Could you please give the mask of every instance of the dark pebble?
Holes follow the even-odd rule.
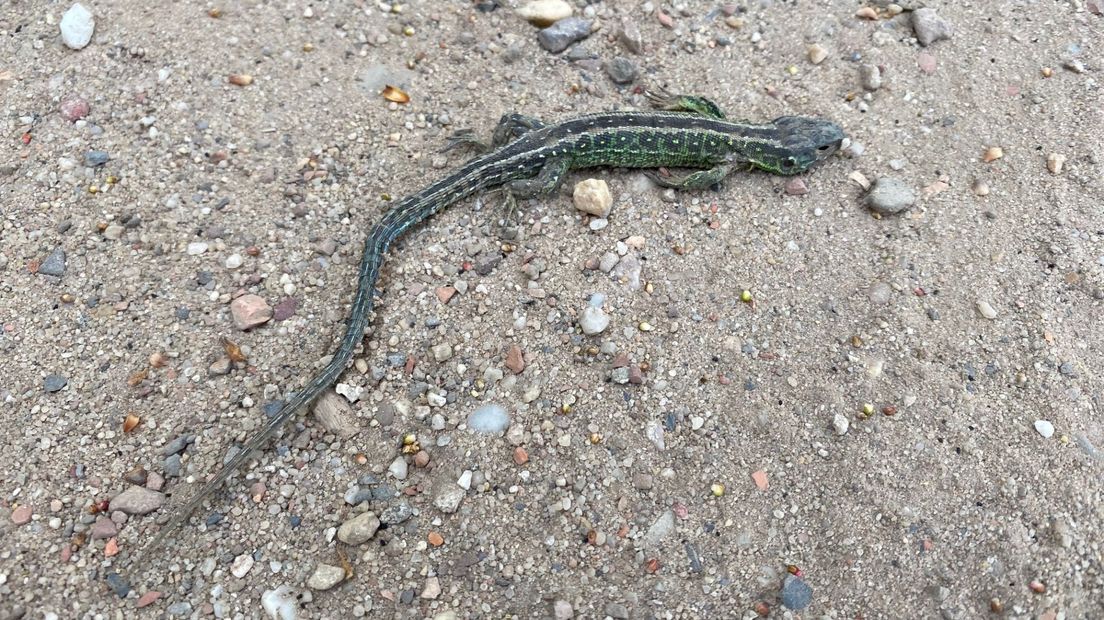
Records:
[[[84,155],[84,164],[89,167],[96,167],[104,165],[110,160],[110,156],[106,151],[98,150],[89,150]]]
[[[284,401],[272,401],[262,405],[262,411],[267,418],[274,418],[278,414],[283,407]]]
[[[164,459],[162,469],[166,477],[179,477],[182,465],[181,460],[181,456],[178,454],[174,454]]]
[[[591,21],[576,17],[567,17],[542,30],[538,34],[538,41],[542,48],[553,53],[560,53],[572,44],[589,36],[591,27]]]
[[[612,59],[605,64],[605,69],[607,74],[614,83],[621,84],[630,84],[637,78],[639,73],[636,64],[627,58],[619,56]]]
[[[401,592],[400,598],[401,602],[408,605],[412,603],[414,599],[415,593],[413,589],[408,589]]]
[[[57,392],[62,389],[67,385],[67,377],[60,375],[53,374],[45,376],[43,384],[44,388],[47,392],[52,393]]]
[[[486,276],[493,272],[502,259],[501,255],[496,255],[485,257],[479,260],[476,265],[475,269],[478,274],[482,276]]]
[[[38,273],[53,276],[60,277],[64,274],[66,267],[66,254],[62,248],[58,247],[51,252],[43,261],[39,266]]]
[[[294,316],[298,306],[298,302],[297,298],[291,297],[287,297],[280,301],[273,309],[273,319],[276,321],[284,321]]]
[[[124,474],[123,479],[128,483],[139,486],[145,486],[148,479],[148,473],[146,469],[140,465],[139,465]]]
[[[379,516],[380,522],[387,525],[395,525],[403,522],[409,519],[412,515],[412,509],[409,504],[404,502],[391,506],[381,512]]]
[[[224,519],[224,515],[218,512],[213,512],[206,518],[205,522],[206,526],[211,527],[219,523]]]
[[[301,516],[294,515],[289,517],[289,525],[293,528],[297,528],[301,526],[302,520]]]
[[[789,575],[784,581],[781,593],[782,604],[789,609],[797,611],[805,608],[810,604],[812,597],[812,588],[803,580],[793,575]]]
[[[165,445],[162,449],[162,454],[168,456],[182,453],[187,449],[188,445],[194,442],[194,436],[188,434],[179,436]]]
[[[185,306],[181,306],[175,309],[175,315],[178,320],[187,320],[190,316],[190,309]]]
[[[395,367],[403,366],[406,361],[406,354],[400,353],[391,353],[386,356],[387,361],[390,366]]]
[[[196,271],[196,281],[199,286],[205,286],[209,284],[213,281],[213,272],[204,270],[202,271]]]
[[[106,580],[109,586],[119,598],[125,598],[130,592],[131,588],[126,579],[117,573],[107,573]]]

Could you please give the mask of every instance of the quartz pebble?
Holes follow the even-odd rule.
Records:
[[[264,591],[261,597],[261,604],[268,617],[273,620],[298,620],[298,596],[296,591],[287,585],[280,585],[274,589]]]
[[[833,418],[833,427],[837,435],[841,436],[847,433],[849,426],[849,421],[847,417],[839,413],[836,413]]]
[[[601,309],[588,305],[582,312],[579,319],[579,325],[585,335],[592,336],[602,333],[610,324],[610,319]]]
[[[1055,431],[1053,424],[1049,421],[1040,419],[1034,422],[1034,427],[1041,436],[1047,439],[1051,438]]]
[[[517,15],[536,26],[547,27],[560,20],[571,16],[573,12],[572,6],[564,0],[533,0],[523,5],[516,10]]]
[[[573,191],[573,199],[575,207],[583,212],[603,218],[609,215],[612,203],[612,198],[607,183],[600,179],[587,179],[576,184]]]
[[[94,31],[95,25],[94,17],[90,11],[80,3],[75,3],[63,14],[59,27],[63,42],[68,47],[75,50],[80,50],[87,46],[91,39]]]
[[[997,313],[990,303],[984,300],[980,300],[976,302],[976,307],[980,315],[987,319],[992,320],[997,317]]]
[[[495,404],[487,404],[479,407],[470,414],[467,421],[467,425],[469,429],[475,432],[486,433],[499,433],[504,431],[509,424],[509,416],[504,408]]]

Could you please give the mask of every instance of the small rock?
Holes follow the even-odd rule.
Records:
[[[435,576],[427,577],[426,583],[420,595],[420,598],[430,600],[436,599],[440,595],[442,590],[439,578]]]
[[[453,355],[453,349],[451,345],[447,343],[441,343],[431,347],[431,352],[435,360],[439,363],[449,360]]]
[[[604,67],[607,74],[614,83],[619,84],[629,84],[636,80],[639,74],[636,64],[627,58],[618,55],[606,63]]]
[[[591,28],[591,21],[576,17],[567,17],[556,22],[550,26],[541,30],[538,34],[538,41],[542,48],[553,53],[560,53],[572,44],[589,36]]]
[[[64,44],[71,49],[78,50],[82,49],[88,45],[94,32],[95,21],[91,12],[80,3],[75,3],[63,14],[59,27]]]
[[[16,526],[27,524],[31,519],[33,513],[32,508],[28,505],[21,505],[11,512],[10,518]]]
[[[66,254],[63,248],[57,246],[42,262],[38,268],[38,273],[51,276],[60,277],[64,275],[66,268]]]
[[[128,515],[143,515],[148,514],[160,508],[164,503],[166,498],[163,494],[143,487],[132,486],[115,496],[110,502],[109,507],[111,511],[120,511]]]
[[[921,72],[925,74],[934,74],[937,68],[937,62],[935,56],[922,52],[917,55],[917,65]]]
[[[106,151],[98,150],[90,150],[85,152],[84,157],[84,165],[88,167],[98,167],[103,165],[110,161],[110,156]]]
[[[352,437],[360,430],[357,421],[355,412],[349,404],[348,396],[343,397],[335,392],[327,391],[313,404],[312,411],[315,418],[324,429],[328,432],[344,438]]]
[[[271,620],[296,620],[298,616],[298,593],[287,585],[281,585],[272,590],[264,591],[261,597],[261,605]]]
[[[433,504],[441,511],[448,514],[455,513],[466,494],[463,488],[449,484],[434,497]]]
[[[601,309],[588,305],[582,312],[579,319],[579,325],[585,335],[592,336],[603,332],[610,325],[610,319]]]
[[[641,32],[635,23],[630,20],[625,20],[621,25],[617,33],[618,40],[626,50],[637,55],[642,54],[644,50],[644,44]]]
[[[847,417],[839,413],[836,413],[833,418],[833,427],[837,435],[841,436],[847,433],[849,426],[849,421]]]
[[[525,448],[521,446],[516,446],[513,452],[513,458],[514,462],[518,465],[522,465],[526,464],[529,460],[529,456]]]
[[[57,392],[64,388],[67,384],[67,379],[64,375],[51,374],[44,377],[43,384],[44,390],[49,393]]]
[[[628,608],[624,605],[616,602],[612,602],[605,605],[604,610],[604,614],[616,620],[628,620],[630,616]]]
[[[388,472],[398,480],[405,480],[408,474],[408,465],[404,456],[397,456],[392,462],[388,468]]]
[[[387,508],[380,513],[379,518],[380,523],[389,526],[405,522],[413,515],[413,511],[410,505],[404,501]]]
[[[380,521],[374,513],[362,513],[351,519],[345,522],[338,528],[337,535],[338,539],[345,544],[354,545],[359,545],[371,539],[380,527]]]
[[[568,601],[560,599],[553,602],[553,616],[555,620],[571,620],[574,616],[574,611],[572,606]]]
[[[321,591],[329,590],[342,582],[345,578],[345,572],[343,568],[321,563],[320,563],[307,581],[307,587],[314,590]]]
[[[293,297],[286,297],[275,306],[273,316],[273,320],[278,321],[284,321],[294,316],[298,306],[298,300]]]
[[[785,578],[781,592],[782,604],[789,609],[796,611],[803,609],[811,603],[812,597],[812,588],[802,579],[793,575],[790,575]]]
[[[1066,156],[1059,153],[1051,153],[1047,156],[1046,163],[1047,168],[1053,175],[1061,174],[1064,164],[1066,160]]]
[[[953,35],[953,29],[949,22],[940,17],[933,8],[919,8],[912,12],[911,22],[917,38],[921,45],[926,47],[937,41],[948,39]]]
[[[980,300],[976,302],[976,307],[979,313],[985,318],[991,320],[995,319],[997,317],[997,313],[990,303],[984,300]]]
[[[796,196],[808,194],[808,189],[804,181],[801,177],[792,177],[786,181],[784,185],[784,190],[787,195],[792,195]]]
[[[474,473],[470,470],[465,470],[457,481],[458,486],[466,491],[470,490]]]
[[[239,555],[232,562],[230,570],[232,575],[237,578],[243,578],[251,569],[255,562],[253,556],[247,553]]]
[[[913,189],[902,181],[893,177],[881,177],[876,182],[873,188],[867,195],[866,200],[867,204],[873,211],[884,214],[895,214],[903,212],[915,203],[916,195]]]
[[[186,254],[190,256],[197,256],[203,254],[208,250],[209,246],[208,242],[199,241],[188,243],[186,247]]]
[[[515,374],[520,374],[524,370],[526,365],[522,351],[517,345],[511,345],[506,356],[505,365]]]
[[[1049,421],[1040,419],[1034,422],[1034,426],[1037,432],[1046,439],[1048,439],[1052,437],[1055,431],[1053,424]]]
[[[532,24],[544,28],[550,26],[556,22],[571,16],[573,12],[572,6],[564,0],[533,0],[515,10],[519,16]]]
[[[273,310],[262,297],[254,294],[248,294],[235,299],[231,304],[231,311],[235,328],[244,331],[268,322],[273,317]]]
[[[486,433],[499,433],[505,430],[509,423],[509,416],[504,408],[495,404],[487,404],[479,407],[470,414],[467,421],[467,425],[469,429],[475,432]]]
[[[880,69],[877,65],[871,64],[862,64],[859,68],[860,81],[864,89],[871,91],[877,91],[882,85],[882,78]]]
[[[596,179],[587,179],[576,184],[573,191],[573,199],[575,207],[579,210],[598,217],[605,218],[609,215],[612,204],[612,198],[607,184],[604,180]]]
[[[872,285],[867,296],[872,303],[883,305],[887,304],[892,300],[893,290],[889,284],[882,282]]]
[[[161,597],[162,593],[159,591],[151,590],[139,597],[136,603],[136,608],[144,608],[154,603]]]
[[[818,44],[812,44],[807,49],[807,55],[810,62],[815,65],[819,65],[821,63],[827,58],[828,52],[825,48]]]
[[[72,99],[68,99],[62,102],[59,109],[60,113],[64,119],[70,122],[74,122],[87,116],[90,111],[89,103],[83,99],[76,98]]]
[[[93,540],[104,540],[109,539],[117,535],[118,531],[118,526],[109,518],[105,516],[99,516],[90,529],[91,536]]]
[[[675,530],[675,516],[673,510],[665,510],[648,529],[644,537],[644,542],[646,546],[652,548],[656,547]]]

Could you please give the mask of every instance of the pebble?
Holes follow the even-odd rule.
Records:
[[[273,317],[273,311],[264,298],[254,294],[246,294],[232,301],[230,309],[235,327],[240,330],[245,331],[268,322]]]
[[[165,496],[161,493],[141,487],[131,486],[113,498],[109,505],[111,511],[120,511],[128,515],[143,515],[148,514],[160,508],[165,502]]]
[[[130,586],[126,579],[117,573],[112,572],[106,575],[106,580],[109,586],[119,598],[125,598],[131,590]]]
[[[293,297],[287,297],[282,300],[275,306],[273,314],[273,320],[278,321],[284,321],[294,316],[298,306],[298,300]]]
[[[201,241],[189,242],[186,247],[186,254],[190,256],[197,256],[206,252],[209,247],[208,243]]]
[[[556,22],[550,26],[543,29],[538,33],[538,42],[543,49],[553,53],[560,53],[572,44],[589,36],[591,29],[591,22],[586,19],[575,17],[567,17]]]
[[[784,580],[781,592],[782,604],[789,609],[796,611],[803,609],[811,603],[812,597],[812,588],[802,579],[794,575],[789,575]]]
[[[226,268],[231,269],[236,269],[240,267],[243,263],[243,257],[239,254],[235,253],[226,258],[224,264]]]
[[[574,186],[573,199],[575,207],[580,211],[603,218],[608,217],[612,204],[612,198],[607,184],[604,180],[591,178],[583,180]]]
[[[919,8],[912,12],[911,23],[917,38],[921,45],[926,47],[938,41],[948,39],[954,34],[951,24],[938,15],[933,8]]]
[[[439,363],[449,360],[453,355],[453,349],[451,345],[447,343],[441,343],[431,347],[431,352],[435,360]]]
[[[550,26],[556,22],[571,16],[573,12],[573,7],[564,0],[532,0],[516,10],[517,15],[534,25],[544,28]]]
[[[916,195],[913,189],[903,181],[893,177],[880,177],[876,182],[871,191],[867,194],[866,202],[870,209],[876,212],[884,214],[896,214],[905,211],[915,203]]]
[[[917,55],[917,65],[921,72],[927,74],[934,74],[937,68],[937,63],[936,59],[933,55],[926,53],[921,53]]]
[[[637,79],[639,75],[639,71],[635,63],[626,57],[618,56],[605,63],[604,67],[607,74],[614,83],[623,85],[630,84]]]
[[[95,21],[91,12],[80,3],[74,3],[63,15],[59,24],[60,31],[64,44],[71,49],[80,50],[87,46],[93,34],[95,26]]]
[[[55,374],[51,374],[44,377],[43,384],[44,390],[49,393],[54,393],[59,391],[67,385],[67,377]]]
[[[28,505],[22,505],[11,512],[11,521],[16,525],[24,525],[30,521],[33,513],[32,508]]]
[[[296,591],[287,585],[280,585],[274,589],[264,591],[261,597],[261,605],[271,620],[298,620],[298,596]]]
[[[408,466],[404,456],[397,456],[388,467],[388,472],[394,477],[399,480],[406,480],[408,473]]]
[[[1062,172],[1066,160],[1066,156],[1059,153],[1051,153],[1047,156],[1046,163],[1048,171],[1056,175]]]
[[[976,307],[981,316],[987,319],[992,320],[997,317],[997,313],[990,303],[984,300],[980,300],[976,302]]]
[[[653,523],[648,529],[644,537],[644,542],[646,546],[655,548],[666,538],[674,532],[675,528],[675,516],[673,510],[665,510]]]
[[[474,432],[487,433],[499,433],[504,431],[509,424],[509,416],[504,408],[495,404],[487,404],[479,407],[470,414],[467,420],[467,427]]]
[[[162,593],[160,591],[152,590],[142,595],[136,602],[136,608],[144,608],[154,603],[161,597]]]
[[[51,276],[60,277],[64,275],[66,268],[66,254],[63,248],[57,246],[42,262],[38,268],[38,273]]]
[[[616,602],[612,602],[605,605],[604,610],[605,615],[617,620],[627,620],[631,617],[628,608],[624,605]]]
[[[465,470],[461,475],[457,481],[458,486],[466,491],[470,489],[472,484],[473,474],[472,470]]]
[[[1055,431],[1053,424],[1049,421],[1040,419],[1034,422],[1034,427],[1038,433],[1046,439],[1048,439],[1052,437]]]
[[[607,252],[599,259],[598,268],[604,273],[609,273],[618,263],[620,259],[618,255],[612,252]]]
[[[610,323],[610,318],[599,308],[588,305],[583,310],[579,319],[579,325],[585,335],[591,336],[599,334],[606,330]]]
[[[526,366],[522,350],[516,345],[512,345],[507,352],[505,363],[506,367],[511,370],[514,374],[519,374],[524,371]]]
[[[815,65],[821,64],[828,56],[828,51],[822,46],[818,44],[812,44],[807,49],[807,55],[810,62]]]
[[[319,591],[323,591],[331,589],[343,581],[345,577],[345,572],[343,568],[321,563],[320,563],[308,579],[306,584],[308,588]]]
[[[93,540],[105,540],[117,535],[118,531],[118,526],[109,518],[105,516],[99,516],[90,529],[91,536]]]
[[[871,91],[875,91],[882,87],[882,77],[880,68],[876,65],[872,64],[861,64],[859,68],[860,81],[864,89]]]
[[[401,502],[387,508],[380,513],[379,518],[380,523],[390,526],[405,522],[413,516],[413,510],[409,504],[405,502]]]
[[[423,599],[430,600],[436,599],[441,594],[442,590],[438,576],[431,576],[427,578],[424,588],[419,597]]]
[[[833,427],[837,435],[841,436],[847,433],[849,426],[849,421],[847,417],[839,413],[836,413],[833,418]]]
[[[345,544],[354,545],[359,545],[371,539],[379,528],[381,523],[374,513],[366,512],[368,513],[362,513],[353,518],[346,521],[338,528],[337,535],[338,539]]]
[[[232,563],[230,570],[232,575],[237,578],[243,578],[251,569],[254,565],[255,561],[252,555],[247,553],[236,556]]]
[[[880,282],[873,285],[870,289],[868,295],[868,299],[873,303],[883,305],[887,304],[891,301],[893,294],[893,289],[888,283]]]
[[[640,30],[634,22],[626,20],[621,25],[617,33],[618,40],[625,49],[634,54],[642,54],[644,50],[644,42]]]
[[[98,150],[90,150],[85,152],[83,161],[85,166],[90,167],[98,167],[103,165],[110,161],[110,156],[106,151]]]
[[[60,113],[64,119],[70,122],[74,122],[87,116],[90,111],[90,105],[86,100],[78,98],[68,99],[62,102],[59,109]]]
[[[443,512],[448,514],[455,513],[466,494],[463,488],[453,485],[446,485],[434,498],[433,505]]]
[[[792,177],[785,182],[784,186],[784,190],[787,195],[800,196],[808,193],[808,189],[803,179],[799,177]]]
[[[573,606],[566,600],[559,599],[553,602],[553,616],[555,620],[571,620],[574,616]]]

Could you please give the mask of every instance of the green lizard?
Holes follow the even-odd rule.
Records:
[[[800,174],[837,151],[846,134],[831,121],[811,117],[785,116],[760,124],[727,120],[718,106],[704,97],[649,93],[649,98],[661,111],[628,111],[587,114],[552,125],[520,114],[506,114],[498,124],[487,152],[471,160],[450,175],[397,202],[367,234],[346,331],[330,361],[268,421],[198,492],[176,511],[151,544],[150,551],[157,548],[185,519],[278,431],[300,409],[310,403],[337,380],[350,361],[368,323],[376,283],[384,257],[392,242],[410,228],[437,212],[477,192],[501,186],[511,199],[549,195],[563,183],[568,170],[600,166],[643,168],[680,167],[704,169],[680,178],[666,178],[647,173],[660,186],[691,190],[711,188],[738,167],[756,168],[780,175]],[[470,133],[458,132],[451,145],[479,144]]]

